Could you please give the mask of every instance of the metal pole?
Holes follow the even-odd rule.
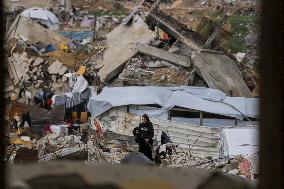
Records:
[[[203,114],[204,113],[200,112],[200,126],[203,126]]]

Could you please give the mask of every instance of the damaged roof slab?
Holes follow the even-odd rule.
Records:
[[[99,75],[102,81],[107,81],[111,80],[114,76],[118,75],[123,69],[126,63],[130,58],[136,54],[135,50],[133,48],[133,44],[140,43],[145,44],[153,40],[155,36],[154,32],[150,31],[147,26],[141,18],[138,16],[134,18],[134,22],[130,25],[126,25],[122,24],[117,27],[106,36],[107,37],[106,41],[107,47],[103,54],[103,59],[98,59],[98,64],[103,65],[102,69],[99,71]]]
[[[200,72],[201,77],[205,80],[209,87],[212,88],[218,89],[222,91],[228,95],[230,90],[231,92],[232,90],[233,96],[252,97],[252,95],[245,83],[243,79],[239,70],[232,59],[227,56],[223,54],[210,52],[193,52],[192,59],[194,63],[194,66],[198,68]]]
[[[171,63],[172,63],[177,66],[190,67],[190,59],[184,56],[168,52],[168,51],[160,49],[144,44],[137,43],[136,46],[138,52],[143,54],[152,56],[156,58],[168,61]]]

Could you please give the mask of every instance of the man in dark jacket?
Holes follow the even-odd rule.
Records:
[[[134,137],[135,135],[135,140],[139,145],[139,152],[141,152],[142,153],[152,161],[153,161],[152,154],[153,143],[154,131],[152,123],[151,123],[149,118],[145,113],[142,117],[142,123],[139,124],[139,127],[134,129],[133,131]]]

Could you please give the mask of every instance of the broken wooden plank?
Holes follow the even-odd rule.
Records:
[[[138,52],[143,54],[152,56],[159,59],[165,60],[169,62],[174,64],[174,65],[186,67],[190,67],[190,59],[184,56],[179,55],[154,47],[144,44],[138,43],[136,44],[136,48]]]

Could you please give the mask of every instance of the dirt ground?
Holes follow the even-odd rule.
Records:
[[[38,7],[49,7],[53,4],[51,2],[53,1],[51,0],[21,0],[23,5],[24,5],[25,8]]]
[[[77,7],[82,8],[80,9],[84,8],[88,9],[92,11],[107,10],[111,11],[116,10],[123,10],[124,8],[122,4],[124,3],[120,1],[106,0],[71,0],[71,3]]]

